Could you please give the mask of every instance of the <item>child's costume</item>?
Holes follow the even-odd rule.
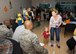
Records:
[[[24,22],[23,17],[22,19],[20,12],[18,15],[18,19],[17,17],[16,22],[19,26],[23,24]]]

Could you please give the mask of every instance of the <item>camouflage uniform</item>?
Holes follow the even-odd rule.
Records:
[[[6,25],[0,25],[0,54],[12,54],[13,48],[11,41],[8,40],[7,39],[4,39],[8,37],[11,37],[13,33],[14,32],[6,27]],[[6,37],[4,38],[4,37]]]
[[[2,38],[0,38],[0,54],[12,54],[13,49],[13,45],[12,44],[9,40]]]
[[[5,26],[7,25],[0,25],[0,38],[2,36],[3,37],[7,37],[11,38],[13,34],[13,32],[12,28],[9,29]]]
[[[37,35],[32,32],[29,30],[25,30],[24,34],[23,32],[22,35],[18,38],[20,38],[20,42],[19,40],[21,46],[25,53],[26,52],[28,54],[48,54],[48,52],[45,48],[40,45],[38,39]]]

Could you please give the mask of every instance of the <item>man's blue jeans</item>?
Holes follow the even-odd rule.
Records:
[[[53,28],[53,26],[50,30],[50,35],[51,33],[50,37],[51,41],[54,41],[54,31],[56,35],[56,41],[59,42],[60,42],[60,28]]]

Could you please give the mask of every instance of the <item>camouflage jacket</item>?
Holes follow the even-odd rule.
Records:
[[[7,25],[0,25],[0,38],[1,36],[8,37],[12,37],[13,33],[13,32],[12,28],[9,29],[5,26]]]
[[[44,54],[48,54],[48,52],[45,48],[40,45],[38,39],[37,35],[30,31],[31,30],[26,30],[23,34],[22,32],[22,36],[20,36],[20,41],[19,41],[21,46],[25,53],[26,52],[28,54],[41,54],[39,53]]]
[[[8,40],[3,38],[0,38],[0,54],[12,54],[13,49],[13,45],[12,45],[11,41]]]

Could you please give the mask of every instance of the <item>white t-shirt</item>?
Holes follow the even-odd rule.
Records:
[[[21,38],[19,36],[26,30],[24,26],[25,25],[20,25],[22,26],[18,26],[15,31],[12,38],[13,39],[18,42],[19,42],[19,38]]]
[[[56,21],[53,16],[50,18],[50,23],[51,27],[57,28],[55,27],[60,24],[61,22],[62,24],[62,18],[59,14],[58,17],[58,19]]]

